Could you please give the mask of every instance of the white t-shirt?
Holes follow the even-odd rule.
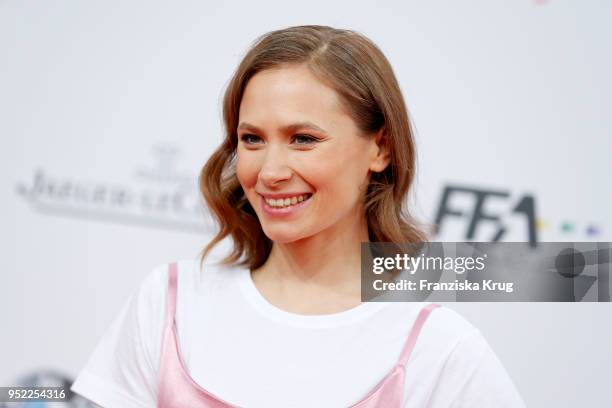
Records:
[[[247,268],[225,268],[207,264],[200,270],[199,259],[179,261],[176,321],[180,350],[188,372],[199,385],[226,401],[248,408],[303,407],[346,407],[360,400],[395,366],[413,323],[424,303],[367,302],[344,312],[325,315],[300,315],[287,312],[272,305],[258,291]],[[443,307],[431,312],[422,329],[407,366],[403,406],[412,408],[473,407],[524,407],[524,404],[502,365],[478,329],[450,309]],[[166,317],[167,265],[159,265],[147,276],[103,337],[73,385],[72,390],[106,408],[156,407],[157,376]]]

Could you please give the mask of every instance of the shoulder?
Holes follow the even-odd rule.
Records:
[[[458,339],[474,333],[478,328],[464,317],[454,310],[447,306],[439,304],[439,306],[432,311],[426,323],[426,330],[432,335],[449,339]]]
[[[458,313],[447,306],[442,305],[432,311],[423,326],[412,353],[407,369],[420,374],[416,376],[407,376],[405,405],[419,405],[426,401],[432,406],[473,406],[524,407],[522,400],[502,364],[479,329]]]
[[[138,291],[142,303],[154,308],[165,304],[167,297],[170,265],[177,264],[177,292],[179,309],[181,304],[190,303],[196,299],[206,299],[215,294],[226,294],[227,289],[236,285],[236,279],[240,276],[239,272],[240,268],[232,266],[223,266],[211,261],[202,263],[199,258],[183,258],[157,265],[143,280]]]
[[[478,357],[482,352],[486,346],[486,342],[479,329],[461,315],[452,309],[441,304],[440,306],[432,310],[424,324],[414,349],[415,358],[422,356],[429,358],[433,355],[441,362],[445,360],[451,355],[459,350],[469,359]]]
[[[434,406],[445,406],[449,405],[470,406],[524,407],[524,403],[503,365],[481,331],[461,315],[448,307],[443,306],[432,312],[428,329],[423,331],[421,354],[422,360],[428,360],[432,369],[432,382],[435,396],[432,402]]]
[[[445,343],[451,343],[478,330],[473,324],[461,315],[452,309],[444,305],[430,302],[394,302],[386,309],[399,321],[406,321],[406,319],[414,325],[420,313],[427,307],[433,305],[439,306],[431,309],[423,323],[422,327],[419,334],[419,342],[422,338],[426,338],[427,342],[436,342],[441,341]]]
[[[159,296],[163,294],[167,288],[168,274],[168,268],[171,263],[166,263],[162,264],[159,264],[153,267],[145,276],[140,283],[137,289],[137,297],[141,300],[146,300],[159,299]]]
[[[159,331],[163,330],[163,323],[166,310],[170,267],[173,263],[177,263],[178,279],[178,285],[185,286],[186,281],[192,281],[195,274],[193,270],[195,261],[188,259],[180,259],[182,260],[170,261],[153,266],[140,282],[133,294],[131,300],[132,306],[140,317],[142,322],[150,322],[150,324],[143,323],[142,329],[146,331]]]
[[[185,284],[189,283],[189,286],[200,285],[204,280],[209,281],[219,280],[224,276],[221,272],[222,267],[212,264],[208,264],[200,265],[199,259],[184,258],[166,262],[154,266],[146,276],[142,280],[138,288],[138,293],[144,296],[159,295],[167,291],[169,279],[169,273],[170,267],[175,263],[177,267],[177,281],[181,284]],[[157,296],[151,296],[155,298],[160,298]]]
[[[461,342],[472,341],[480,334],[479,329],[457,312],[440,303],[427,314],[417,335],[416,341],[413,347],[411,360],[421,361],[429,361],[433,359],[440,362],[454,350]],[[400,337],[405,342],[414,329],[418,329],[417,322],[421,313],[432,302],[391,302],[380,311],[376,321],[380,329],[390,333],[381,335],[393,338]]]
[[[166,290],[168,285],[168,275],[171,264],[177,264],[177,274],[179,284],[186,283],[193,287],[200,286],[225,284],[232,280],[241,268],[233,266],[225,266],[210,262],[205,262],[201,264],[199,258],[185,258],[166,262],[154,266],[141,282],[138,289],[145,294],[150,294],[156,292],[162,292]]]

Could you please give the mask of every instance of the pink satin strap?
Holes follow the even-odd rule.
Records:
[[[422,308],[419,313],[414,323],[407,340],[402,351],[398,364],[404,367],[408,361],[421,330],[431,311],[438,307],[442,306],[435,303],[430,303]]]
[[[440,306],[439,304],[432,303],[425,306],[421,309],[414,322],[399,358],[398,362],[390,373],[384,378],[359,402],[349,408],[397,408],[401,407],[404,395],[405,380],[406,372],[406,366],[420,332],[431,311]]]
[[[176,305],[177,291],[177,275],[178,271],[177,262],[172,262],[174,263],[170,263],[168,273],[167,301],[166,314],[166,324],[168,325],[173,323],[175,318]]]
[[[166,316],[166,323],[158,379],[157,408],[239,408],[214,395],[201,387],[190,376],[180,353],[175,322],[175,316],[177,293],[177,263],[170,263],[168,271],[168,282]]]

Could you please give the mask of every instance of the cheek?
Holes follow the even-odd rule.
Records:
[[[236,175],[241,185],[245,188],[251,187],[255,185],[257,178],[258,174],[257,163],[251,158],[248,159],[239,153],[237,154],[236,169]]]
[[[351,196],[357,192],[360,185],[367,176],[367,158],[364,157],[363,153],[354,149],[346,148],[344,150],[340,149],[336,149],[332,152],[328,152],[319,156],[313,162],[317,165],[311,166],[312,183],[318,185],[321,190],[328,190],[335,193],[341,193],[348,198],[347,194]]]

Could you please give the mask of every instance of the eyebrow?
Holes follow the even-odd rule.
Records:
[[[327,132],[325,130],[311,122],[303,121],[283,126],[278,129],[282,132],[287,133],[295,132],[300,129],[304,129],[313,130],[321,133],[327,136]],[[263,133],[258,127],[247,122],[243,122],[238,126],[238,130],[247,130],[256,132]]]

